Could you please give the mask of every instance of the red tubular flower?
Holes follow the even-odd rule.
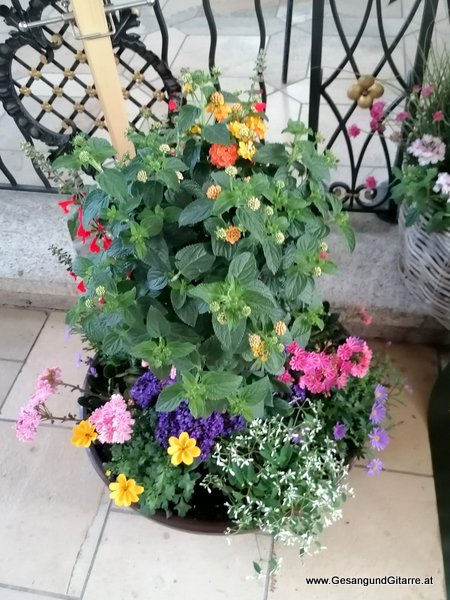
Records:
[[[91,230],[85,230],[81,222],[81,220],[76,233],[76,237],[81,238],[83,244],[87,242],[86,241],[90,236],[92,232]]]
[[[75,196],[72,196],[71,199],[66,200],[58,202],[58,206],[61,208],[64,213],[65,214],[69,214],[69,206],[75,204]]]
[[[94,237],[91,242],[89,248],[90,251],[94,253],[99,253],[101,249],[97,241],[97,237]]]
[[[104,297],[101,297],[98,302],[99,305],[103,305],[105,304],[105,300]]]
[[[168,107],[169,111],[173,111],[177,109],[177,102],[174,100],[172,99],[168,101]]]
[[[82,279],[78,284],[77,286],[77,290],[81,293],[85,293],[87,290],[84,284],[84,282]]]
[[[105,235],[102,239],[103,247],[104,250],[108,250],[112,243],[112,239],[111,239]]]
[[[69,271],[69,275],[74,279],[75,282],[77,280],[77,276],[73,271]]]

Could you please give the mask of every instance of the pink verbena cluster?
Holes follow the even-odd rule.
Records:
[[[15,427],[16,436],[20,441],[29,442],[34,440],[41,418],[38,410],[40,405],[44,404],[48,399],[52,395],[57,391],[57,387],[61,382],[61,369],[57,367],[45,369],[43,373],[38,378],[35,390],[27,402],[20,410],[18,418]]]
[[[113,394],[110,400],[93,412],[89,418],[90,423],[94,425],[98,434],[98,438],[101,443],[123,443],[131,439],[132,429],[134,422],[123,398],[120,394]]]
[[[297,382],[300,388],[306,389],[312,393],[323,393],[328,396],[333,388],[341,389],[345,387],[350,376],[361,378],[365,376],[370,366],[372,352],[364,341],[355,337],[348,337],[346,341],[337,348],[336,352],[331,353],[308,351],[299,347],[295,341],[287,347],[288,353],[292,355],[289,361],[290,370],[286,370],[279,378],[283,382],[292,384],[295,380],[290,371],[299,373]]]

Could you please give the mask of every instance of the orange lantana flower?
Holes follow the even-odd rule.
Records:
[[[241,238],[241,232],[238,227],[234,226],[229,226],[226,230],[225,234],[225,238],[227,242],[233,245],[234,244]]]
[[[226,146],[218,144],[213,144],[210,148],[209,153],[210,159],[212,164],[217,167],[222,168],[233,166],[238,158],[237,147],[234,143],[234,145]]]
[[[226,120],[226,119],[229,115],[231,111],[231,107],[227,104],[223,104],[223,105],[218,106],[214,109],[213,113],[215,117],[218,122],[222,122]]]

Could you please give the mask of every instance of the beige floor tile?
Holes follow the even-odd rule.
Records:
[[[8,359],[21,360],[25,359],[40,330],[46,319],[46,314],[43,312],[20,309],[2,307],[0,310],[0,358]]]
[[[8,361],[0,360],[0,407],[5,399],[22,365],[21,362]]]
[[[83,349],[80,339],[72,335],[69,340],[65,340],[64,312],[54,312],[50,316],[12,389],[9,394],[0,414],[3,418],[15,419],[21,406],[25,403],[33,391],[38,376],[47,367],[61,366],[63,381],[73,384],[79,384],[83,382],[86,371],[84,365],[80,368],[76,368],[76,354]],[[54,397],[49,400],[48,405],[51,411],[58,416],[77,409],[77,394],[63,388]],[[72,427],[71,423],[67,423],[67,427]]]
[[[326,531],[321,542],[328,548],[317,555],[300,560],[295,549],[275,544],[276,555],[282,559],[281,571],[276,575],[275,591],[269,593],[269,600],[297,600],[301,598],[315,600],[444,600],[443,568],[435,500],[434,485],[432,478],[386,473],[371,477],[362,469],[355,468],[349,477],[357,497],[348,501],[344,509],[344,518]],[[386,575],[405,577],[433,577],[433,585],[386,585],[382,586],[344,585],[307,585],[305,577],[382,577]]]
[[[259,557],[254,534],[241,535],[233,537],[193,535],[169,529],[137,515],[123,514],[111,511],[84,596],[84,600],[97,600],[104,598],[110,600],[166,600],[170,598],[181,598],[201,600],[223,599],[244,600],[263,600],[264,580],[254,581],[252,561]],[[259,536],[259,546],[267,559],[269,549],[269,538]]]
[[[80,596],[106,513],[108,505],[103,485],[89,463],[84,451],[70,445],[70,432],[62,429],[41,428],[33,445],[17,442],[11,423],[1,422],[0,427],[1,480],[9,484],[0,486],[0,529],[2,533],[2,543],[0,547],[0,583],[57,593]]]
[[[267,140],[270,142],[279,142],[285,140],[292,140],[291,134],[281,134],[282,130],[286,127],[289,119],[297,120],[300,112],[300,104],[280,91],[269,95],[267,101],[267,107],[268,127]]]
[[[438,373],[438,359],[436,351],[430,347],[414,345],[393,344],[387,350],[394,366],[407,381],[413,392],[404,390],[398,399],[391,402],[391,411],[394,427],[390,432],[391,442],[387,449],[379,454],[383,461],[385,468],[414,473],[432,475],[432,468],[428,437],[427,416],[428,403],[432,388]],[[381,343],[372,343],[371,347],[386,351],[386,346]]]
[[[49,596],[33,592],[34,591],[17,590],[9,588],[4,588],[0,587],[0,600],[49,600]],[[66,600],[69,600],[68,596]],[[54,596],[51,597],[55,598]]]

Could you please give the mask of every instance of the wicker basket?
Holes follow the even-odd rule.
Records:
[[[450,329],[450,232],[428,233],[425,229],[429,219],[427,216],[420,217],[416,223],[409,227],[405,227],[406,206],[402,204],[399,213],[400,247],[400,269],[406,286],[413,295],[424,303],[429,312],[433,316],[448,329]]]

